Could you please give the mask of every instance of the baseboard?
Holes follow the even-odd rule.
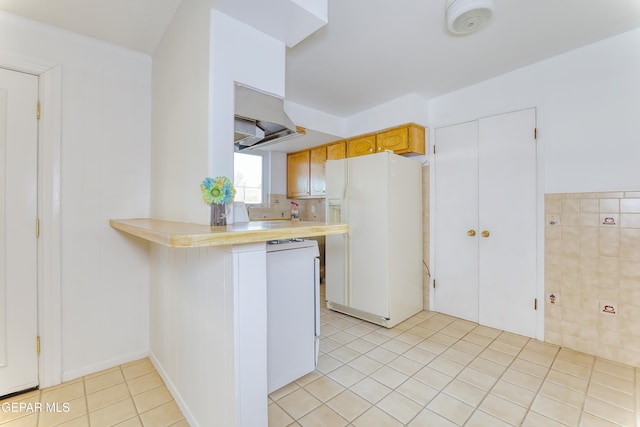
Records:
[[[186,403],[172,382],[166,371],[151,350],[149,353],[149,358],[158,373],[164,382],[171,395],[182,412],[189,426],[194,427],[198,427],[200,426],[189,409]]]
[[[64,382],[72,380],[91,374],[117,366],[144,358],[149,356],[148,350],[136,352],[123,356],[108,360],[103,362],[67,372],[63,372],[62,378],[62,382]]]

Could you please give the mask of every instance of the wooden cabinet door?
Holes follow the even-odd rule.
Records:
[[[310,183],[310,150],[300,152],[287,155],[287,196],[290,198],[304,197],[309,195]]]
[[[347,141],[347,157],[352,157],[370,154],[376,152],[376,135],[369,135],[358,138],[352,139]]]
[[[406,151],[409,147],[409,131],[407,127],[396,129],[380,133],[376,135],[376,145],[378,153],[388,150],[395,151]]]
[[[310,175],[310,196],[324,196],[326,192],[325,167],[325,163],[327,159],[327,150],[324,146],[310,150],[309,177]]]
[[[346,141],[335,143],[327,146],[327,160],[337,160],[346,158]]]

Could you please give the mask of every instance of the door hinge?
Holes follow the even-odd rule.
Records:
[[[39,121],[41,117],[41,104],[39,100],[37,103],[36,112],[36,116]]]
[[[36,218],[35,231],[36,238],[39,238],[40,232],[40,223],[39,218]]]
[[[434,278],[433,283],[433,287],[435,290],[436,286],[436,281]]]
[[[41,348],[40,345],[40,338],[38,335],[36,338],[36,353],[39,357]]]
[[[436,147],[434,144],[433,149],[433,154],[436,154]]]
[[[534,310],[537,310],[537,298],[535,298],[534,301]]]
[[[537,128],[534,128],[534,139],[537,139]]]

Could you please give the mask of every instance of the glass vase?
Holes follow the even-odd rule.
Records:
[[[226,226],[227,223],[226,219],[227,215],[226,210],[226,205],[213,203],[209,206],[211,206],[211,210],[210,225],[213,226]]]

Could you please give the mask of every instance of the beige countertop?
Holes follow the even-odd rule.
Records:
[[[277,220],[273,221],[254,221],[218,227],[212,227],[205,225],[144,218],[134,219],[114,219],[110,220],[111,227],[143,239],[168,247],[180,248],[214,246],[242,244],[289,238],[298,238],[347,233],[348,229],[347,224],[331,224],[322,222],[292,221]]]

